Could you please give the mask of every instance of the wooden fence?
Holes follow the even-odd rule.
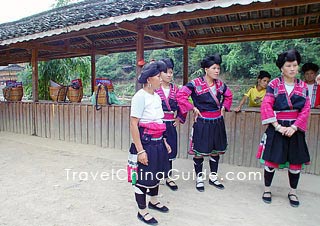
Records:
[[[70,104],[46,102],[47,103],[13,102],[0,102],[0,131],[5,131],[30,135],[35,135],[41,137],[79,143],[96,145],[98,146],[123,150],[128,150],[131,140],[129,128],[130,106],[106,106],[97,112],[93,105],[79,104]],[[228,150],[221,160],[222,162],[235,165],[251,167],[260,167],[259,163],[255,157],[257,148],[262,134],[265,128],[261,125],[260,112],[256,109],[252,108],[239,113],[231,112],[226,113],[225,118],[228,141]],[[305,172],[320,175],[320,129],[319,125],[320,121],[320,110],[313,110],[309,122],[309,129],[307,135],[307,140],[311,157],[312,164],[306,168]],[[178,127],[179,140],[178,147],[178,158],[190,158],[187,153],[189,142],[190,131],[192,127],[192,115],[188,114],[187,120],[185,124]]]

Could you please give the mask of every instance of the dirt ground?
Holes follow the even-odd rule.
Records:
[[[126,182],[126,175],[125,170],[127,157],[127,153],[123,151],[41,138],[4,132],[0,132],[0,226],[109,226],[132,226],[145,225],[136,218],[137,211],[132,186]],[[220,165],[220,175],[224,180],[225,190],[218,190],[205,182],[205,192],[201,193],[195,190],[195,181],[191,178],[187,181],[187,173],[192,171],[193,165],[192,160],[178,159],[174,162],[174,166],[178,171],[174,174],[180,177],[176,182],[179,186],[179,190],[175,192],[168,189],[163,183],[160,187],[160,200],[170,208],[170,212],[165,214],[150,210],[151,214],[157,218],[159,225],[186,226],[210,225],[229,226],[265,226],[270,225],[293,226],[297,225],[315,226],[319,225],[320,219],[319,211],[320,201],[320,176],[302,174],[298,193],[301,203],[300,208],[294,208],[289,205],[287,197],[288,189],[287,171],[278,171],[275,176],[273,187],[273,202],[269,205],[262,202],[261,197],[263,186],[262,178],[252,178],[251,174],[263,176],[261,169],[240,167],[224,164]],[[207,159],[204,166],[208,170]]]

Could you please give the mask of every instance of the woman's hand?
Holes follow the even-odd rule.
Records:
[[[234,111],[236,112],[240,112],[241,110],[241,106],[239,106],[235,108]]]
[[[142,151],[141,151],[137,153],[138,155],[138,161],[144,165],[148,165],[148,158],[147,154],[144,150]]]
[[[276,127],[276,131],[282,134],[283,135],[285,135],[286,129],[287,128],[280,125],[278,129]]]
[[[286,127],[286,130],[285,135],[289,137],[291,137],[297,130],[297,128],[292,126],[290,127]]]
[[[202,117],[201,112],[200,114],[199,108],[198,110],[195,106],[193,109],[194,116],[194,120],[196,123],[198,116]]]
[[[296,131],[297,130],[291,127],[287,127],[281,126],[277,131],[283,135],[286,136],[291,137]]]
[[[164,143],[167,150],[169,154],[170,153],[172,152],[171,146],[167,143],[167,142],[165,138],[164,139]]]
[[[175,118],[173,125],[175,127],[177,127],[180,123],[179,119],[177,118]]]
[[[225,108],[226,107],[222,106],[221,111],[221,115],[224,117],[225,112]]]

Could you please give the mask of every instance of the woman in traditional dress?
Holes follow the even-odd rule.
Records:
[[[174,191],[178,190],[178,187],[175,182],[173,177],[172,171],[173,173],[172,163],[175,159],[177,155],[177,132],[176,128],[179,123],[185,123],[185,117],[181,113],[176,100],[176,95],[178,91],[178,87],[172,83],[173,75],[174,61],[170,58],[166,58],[157,62],[159,63],[163,62],[165,63],[161,66],[162,68],[160,76],[162,80],[160,89],[156,90],[157,93],[160,97],[162,101],[162,108],[164,112],[164,116],[163,120],[166,125],[166,133],[167,141],[170,146],[172,151],[169,154],[169,174],[166,180],[166,184],[170,189]]]
[[[192,142],[194,154],[194,168],[197,176],[196,181],[196,189],[202,193],[204,190],[204,176],[202,171],[203,167],[204,156],[209,156],[210,173],[209,178],[209,184],[219,189],[224,189],[224,185],[218,181],[218,174],[217,174],[220,155],[225,153],[227,146],[227,140],[224,120],[223,115],[225,110],[229,111],[232,103],[232,93],[225,83],[218,79],[220,72],[220,67],[222,60],[220,54],[215,54],[202,60],[201,67],[204,71],[204,75],[194,79],[180,89],[177,95],[177,100],[182,114],[186,113],[192,109],[195,117],[194,120]],[[188,100],[189,96],[191,96],[193,104]]]
[[[266,95],[261,106],[261,112],[262,124],[268,126],[260,144],[257,156],[265,166],[264,173],[264,182],[265,188],[262,197],[263,201],[270,204],[272,200],[271,186],[272,180],[275,172],[275,168],[288,168],[288,174],[290,185],[290,190],[288,194],[289,204],[294,207],[299,207],[299,201],[296,192],[302,166],[310,163],[310,158],[307,145],[305,139],[305,133],[307,126],[310,110],[310,102],[308,94],[308,87],[304,82],[296,78],[301,60],[300,54],[295,50],[290,50],[279,54],[276,64],[281,71],[281,76],[271,81],[268,86]]]
[[[131,110],[130,128],[133,141],[129,153],[137,155],[137,163],[138,165],[136,174],[137,178],[134,185],[136,202],[139,208],[137,218],[148,224],[158,224],[157,220],[149,214],[146,203],[146,199],[147,189],[150,196],[149,208],[162,212],[166,212],[170,211],[167,207],[160,203],[157,197],[159,190],[159,180],[165,178],[168,172],[169,164],[168,157],[168,153],[172,150],[163,137],[163,134],[166,129],[165,123],[163,123],[162,119],[164,115],[161,104],[161,99],[155,90],[160,88],[160,70],[156,62],[144,66],[138,81],[143,84],[143,88],[141,89],[132,97]]]

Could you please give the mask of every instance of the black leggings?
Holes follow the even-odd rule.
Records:
[[[296,189],[297,188],[300,176],[300,171],[296,171],[295,173],[291,172],[291,170],[288,170],[289,183],[291,188],[294,189]],[[266,167],[264,171],[264,182],[266,187],[270,187],[273,179],[274,173],[275,175],[275,170],[274,168]]]
[[[139,186],[140,185],[135,185],[135,196],[137,204],[139,209],[145,209],[146,207],[146,200],[147,188]],[[153,188],[149,188],[149,190],[148,195],[153,196],[157,196],[159,191],[159,185]]]

